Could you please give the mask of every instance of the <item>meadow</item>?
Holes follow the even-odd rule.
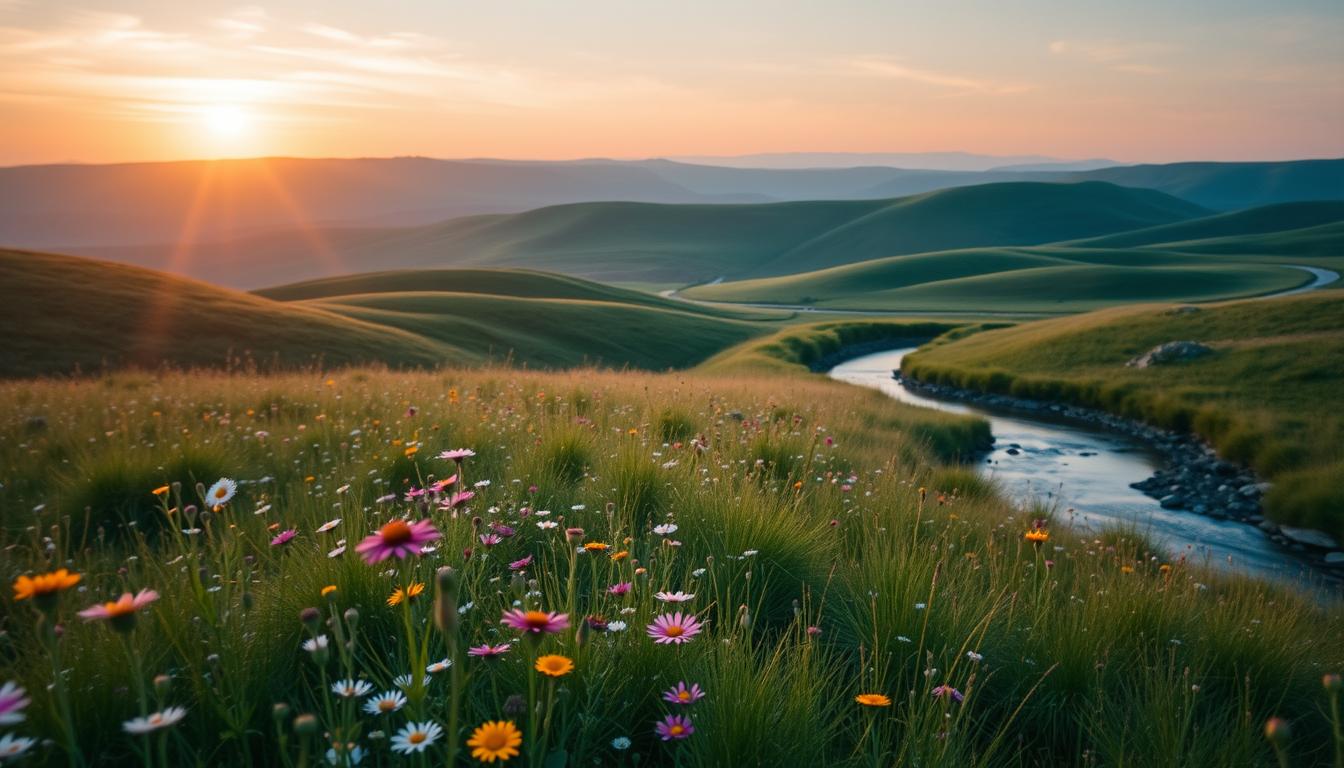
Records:
[[[973,389],[1096,407],[1183,432],[1193,432],[1207,439],[1224,458],[1247,465],[1274,482],[1265,499],[1266,516],[1280,523],[1322,529],[1344,540],[1344,421],[1340,416],[1340,381],[1344,380],[1344,305],[1337,292],[1328,290],[1307,295],[1179,308],[1167,304],[1108,309],[1082,316],[1046,320],[941,341],[907,357],[902,370],[911,377]],[[1198,358],[1142,369],[1125,366],[1126,362],[1165,342],[1194,339],[1211,347],[1211,353]]]
[[[786,360],[771,367],[659,374],[583,369],[556,374],[490,368],[410,373],[371,368],[277,374],[128,372],[87,379],[0,383],[1,569],[14,588],[0,596],[0,750],[31,765],[683,765],[1316,765],[1338,760],[1342,614],[1287,587],[1218,575],[1150,548],[1134,530],[1079,538],[1051,508],[1017,508],[935,446],[984,437],[975,420],[904,407],[880,395],[807,375],[801,363],[827,348],[826,331],[800,331],[802,342],[761,345],[749,358]]]

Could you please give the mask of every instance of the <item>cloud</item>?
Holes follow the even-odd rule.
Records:
[[[565,102],[630,92],[633,86],[620,77],[593,83],[567,78],[550,71],[531,70],[464,56],[445,40],[414,32],[362,34],[321,24],[284,22],[256,6],[244,6],[218,17],[202,19],[194,31],[163,31],[139,16],[121,13],[77,12],[41,29],[0,26],[0,101],[65,102],[102,115],[156,121],[198,115],[203,105],[231,104],[251,106],[275,120],[325,119],[313,109],[337,108],[390,109],[450,107],[456,110],[484,107],[542,108]]]
[[[1170,45],[1152,42],[1126,42],[1110,40],[1055,40],[1048,45],[1049,52],[1055,56],[1066,57],[1102,65],[1113,71],[1146,75],[1163,74],[1167,69],[1139,60],[1163,55],[1175,49]]]
[[[1009,94],[1020,93],[1034,89],[1035,85],[1003,82],[987,79],[975,78],[913,67],[888,59],[876,57],[862,57],[844,62],[849,71],[870,76],[912,82],[956,91],[998,94]]]

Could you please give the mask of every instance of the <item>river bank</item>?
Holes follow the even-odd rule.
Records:
[[[1339,543],[1323,532],[1278,525],[1264,517],[1260,499],[1270,486],[1248,469],[1220,458],[1215,450],[1196,436],[1170,431],[1095,409],[964,389],[905,377],[896,369],[892,377],[910,392],[936,400],[947,400],[1050,420],[1070,421],[1117,432],[1141,441],[1161,456],[1161,465],[1152,476],[1129,486],[1158,501],[1163,509],[1190,513],[1216,520],[1231,520],[1259,528],[1270,540],[1302,557],[1313,565],[1344,573],[1344,556]],[[1006,452],[1011,455],[1019,448],[1009,445]]]

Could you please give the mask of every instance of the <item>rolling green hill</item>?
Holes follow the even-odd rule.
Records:
[[[191,249],[139,247],[111,252],[108,256],[153,266],[175,265],[219,284],[252,287],[387,268],[474,267],[516,267],[562,273],[601,281],[679,285],[716,280],[774,276],[900,254],[979,246],[1029,245],[1088,237],[1172,223],[1206,215],[1208,210],[1158,192],[1102,184],[1009,183],[956,188],[898,199],[825,201],[740,205],[667,205],[621,202],[587,203],[547,207],[518,214],[465,217],[430,226],[386,229],[335,229],[276,232]]]
[[[4,354],[0,358],[0,376],[92,373],[105,368],[175,366],[226,367],[246,356],[265,366],[336,365],[377,362],[393,365],[430,366],[442,363],[448,351],[443,345],[406,331],[359,321],[310,306],[289,305],[150,270],[74,257],[19,251],[0,251],[0,327],[5,327]]]
[[[1344,200],[1291,203],[1266,206],[1165,225],[1064,243],[1071,246],[1114,248],[1156,245],[1208,239],[1258,235],[1310,228],[1332,224],[1344,223]]]
[[[61,375],[124,367],[233,367],[254,364],[264,368],[331,367],[375,362],[401,368],[507,362],[533,367],[609,366],[661,369],[694,365],[723,349],[777,328],[777,323],[736,318],[747,314],[709,309],[558,276],[519,272],[355,275],[335,282],[276,288],[277,294],[322,296],[307,301],[279,301],[134,267],[74,257],[0,250],[0,324],[7,329],[0,376]],[[396,289],[413,285],[431,289],[436,284],[476,287],[478,293]],[[483,293],[495,277],[498,295]],[[341,294],[347,288],[381,292]],[[588,298],[538,298],[561,295]]]
[[[1253,263],[1225,264],[1167,251],[1046,247],[984,248],[897,256],[797,275],[700,286],[683,291],[685,297],[707,301],[803,305],[832,309],[1072,312],[1137,301],[1204,301],[1253,295],[1290,289],[1310,281],[1303,271]]]
[[[902,371],[918,379],[1043,399],[1069,401],[1139,418],[1162,426],[1196,432],[1212,442],[1225,457],[1249,463],[1275,483],[1266,500],[1268,515],[1279,522],[1323,528],[1344,539],[1344,388],[1344,299],[1331,292],[1258,301],[1218,304],[1193,312],[1173,312],[1170,306],[1125,307],[989,331],[929,347],[905,358]],[[1193,339],[1213,347],[1213,353],[1193,360],[1141,369],[1125,367],[1125,362],[1164,342]]]

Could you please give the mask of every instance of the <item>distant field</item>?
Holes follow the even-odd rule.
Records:
[[[1225,457],[1250,464],[1275,483],[1266,501],[1268,515],[1279,522],[1323,528],[1344,539],[1344,334],[1344,300],[1332,292],[1261,301],[1219,304],[1191,313],[1174,313],[1170,306],[1117,308],[1080,316],[1039,321],[973,335],[954,342],[938,344],[907,357],[903,369],[915,378],[1042,399],[1071,401],[1139,418],[1166,427],[1193,431],[1210,440]],[[1125,362],[1159,344],[1176,340],[1196,340],[1213,346],[1215,353],[1192,361],[1144,369],[1126,368]]]
[[[685,297],[705,301],[814,306],[818,308],[925,311],[958,309],[991,311],[1080,312],[1118,304],[1151,301],[1203,302],[1251,296],[1287,290],[1310,281],[1302,271],[1282,268],[1292,264],[1344,270],[1344,202],[1288,204],[1212,216],[1106,236],[1041,246],[977,248],[893,256],[809,272],[691,287],[682,292]]]

